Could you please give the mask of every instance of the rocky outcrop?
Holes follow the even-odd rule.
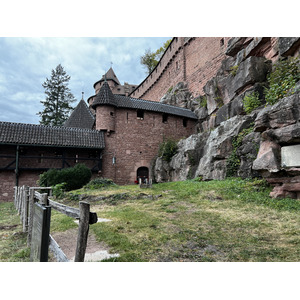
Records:
[[[198,117],[198,133],[178,142],[178,151],[169,164],[165,162],[159,157],[155,164],[155,178],[157,182],[184,180],[191,178],[200,177],[205,180],[222,179],[229,175],[231,159],[235,165],[235,175],[245,178],[252,177],[264,177],[275,187],[270,196],[279,197],[300,197],[300,166],[283,166],[281,158],[283,147],[300,144],[300,82],[290,94],[294,94],[281,100],[273,106],[265,106],[264,92],[267,85],[267,76],[272,67],[272,63],[276,58],[291,55],[296,55],[299,51],[300,42],[298,38],[234,38],[229,41],[226,52],[228,56],[222,63],[215,77],[208,81],[203,89],[204,93],[194,98],[188,91],[188,85],[181,81],[162,98],[161,102],[192,109]],[[250,115],[246,115],[243,102],[244,98],[255,93],[258,96],[261,106],[257,107]]]
[[[170,87],[169,91],[160,99],[160,102],[166,104],[174,105],[180,107],[187,108],[191,109],[193,99],[189,90],[187,87],[187,83],[183,82],[179,82],[175,87]]]
[[[300,142],[300,118],[299,114],[300,104],[300,97],[299,93],[297,93],[281,100],[273,106],[269,106],[260,111],[255,121],[255,132],[262,132],[261,136],[262,138],[258,155],[253,164],[253,168],[266,178],[268,182],[274,185],[274,189],[271,193],[271,197],[286,197],[288,196],[294,198],[300,197],[300,175],[300,168],[297,168],[296,157],[295,160],[295,166],[286,167],[282,161],[282,153],[281,149],[283,146],[294,145],[298,145]]]
[[[215,130],[197,134],[195,134],[186,139],[181,140],[178,144],[178,151],[169,164],[165,162],[160,158],[156,159],[155,170],[155,180],[158,182],[185,180],[189,178],[201,177],[205,180],[215,179],[220,180],[226,178],[227,163],[227,159],[233,150],[232,141],[242,130],[249,127],[254,120],[254,115],[250,116],[236,116],[220,124]],[[249,175],[249,171],[245,173],[245,158],[244,160],[240,176]],[[258,133],[249,137],[248,142],[253,145],[253,136],[257,139],[260,134]],[[240,153],[244,153],[242,149]]]

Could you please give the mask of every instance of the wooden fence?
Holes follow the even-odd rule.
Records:
[[[89,229],[89,225],[97,222],[97,214],[90,211],[90,204],[83,201],[79,202],[79,209],[64,205],[54,201],[51,197],[52,193],[52,189],[48,187],[44,188],[40,187],[31,187],[24,186],[20,187],[15,187],[14,204],[20,216],[23,227],[23,232],[27,232],[27,245],[31,246],[32,235],[34,202],[39,202],[43,205],[48,206],[70,217],[79,219],[79,224],[76,250],[75,257],[75,262],[83,262],[85,254]],[[69,261],[68,259],[60,247],[50,234],[49,236],[49,248],[59,262],[65,262]],[[47,193],[40,193],[41,191]]]

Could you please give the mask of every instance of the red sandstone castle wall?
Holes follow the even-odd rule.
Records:
[[[62,148],[32,147],[20,147],[19,166],[19,179],[18,177],[19,186],[25,185],[32,186],[36,186],[40,174],[44,172],[44,170],[23,170],[20,168],[44,168],[48,169],[53,168],[62,168],[63,166],[62,158],[61,154],[63,150]],[[0,170],[0,201],[13,201],[14,190],[13,188],[16,184],[16,177],[15,170]],[[65,155],[66,161],[71,167],[78,163],[83,163],[90,168],[94,167],[98,163],[95,159],[89,160],[80,160],[76,158],[92,158],[96,155],[94,150],[82,149],[65,149]],[[4,168],[14,161],[16,153],[16,146],[7,146],[2,145],[0,148],[0,154],[11,157],[0,157],[0,168]],[[15,163],[10,166],[15,169]],[[52,157],[54,159],[48,159],[44,157]],[[43,157],[38,157],[41,152]],[[69,166],[65,163],[64,168]],[[98,156],[101,155],[99,151]]]
[[[143,99],[157,101],[167,92],[170,87],[174,87],[179,81],[186,81],[190,90],[194,96],[203,95],[203,90],[202,89],[208,80],[215,76],[221,65],[222,60],[226,57],[225,52],[229,38],[229,37],[222,38],[220,37],[207,37],[187,38],[180,37],[172,39],[172,42],[156,68],[152,72],[137,88],[130,96]]]
[[[162,114],[158,113],[145,111],[143,120],[137,118],[136,110],[116,109],[115,128],[115,133],[112,133],[105,138],[106,147],[103,153],[103,167],[102,176],[108,178],[119,184],[133,184],[136,179],[136,173],[138,168],[143,166],[148,168],[151,175],[150,164],[158,152],[159,145],[164,139],[168,138],[179,139],[190,135],[194,133],[195,121],[189,119],[186,127],[183,126],[183,118],[169,115],[166,123],[162,123]],[[116,163],[113,165],[113,157],[116,157]]]

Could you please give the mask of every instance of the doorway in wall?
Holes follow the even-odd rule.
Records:
[[[149,169],[146,167],[141,167],[137,169],[137,181],[138,183],[140,178],[142,179],[142,183],[145,183],[146,179],[149,180]]]

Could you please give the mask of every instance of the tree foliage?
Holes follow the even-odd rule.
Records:
[[[52,70],[50,79],[46,78],[46,81],[42,85],[45,90],[46,98],[45,100],[40,101],[44,106],[44,111],[37,113],[41,117],[40,124],[45,125],[56,126],[60,126],[68,119],[70,111],[74,108],[70,105],[75,101],[75,99],[68,86],[69,81],[70,77],[63,68],[60,63],[55,70]]]
[[[140,61],[143,66],[147,69],[148,74],[150,74],[154,68],[155,68],[163,54],[169,45],[171,43],[172,39],[168,39],[163,45],[163,46],[158,49],[154,52],[152,52],[150,48],[146,50],[144,55],[140,57]]]

